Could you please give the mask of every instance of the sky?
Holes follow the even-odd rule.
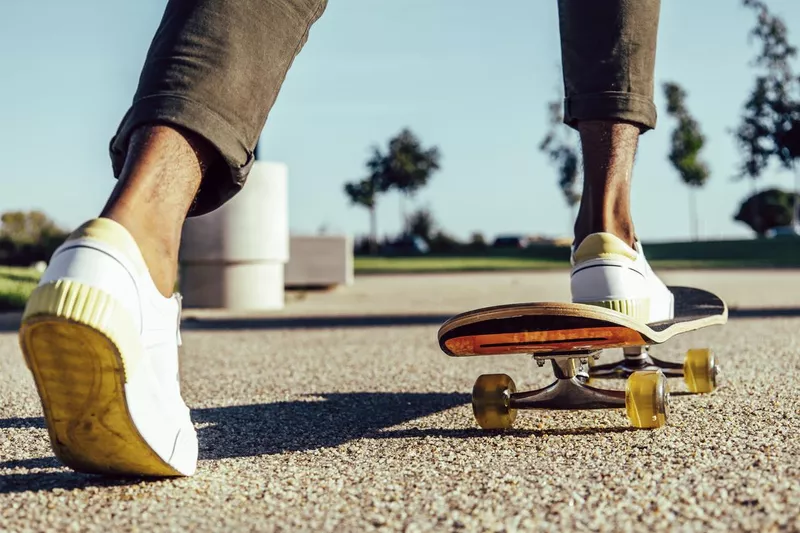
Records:
[[[370,225],[367,211],[349,204],[342,185],[365,176],[365,162],[373,145],[382,145],[406,126],[427,146],[439,146],[442,168],[405,208],[430,207],[441,229],[463,240],[478,230],[489,239],[508,233],[562,237],[571,234],[573,216],[558,187],[556,171],[537,147],[548,127],[547,106],[561,91],[559,35],[556,0],[510,0],[500,3],[477,0],[332,0],[288,74],[261,136],[261,159],[286,163],[289,174],[289,224],[293,234],[339,233],[366,234]],[[67,229],[99,214],[114,184],[107,146],[135,92],[142,63],[165,6],[165,1],[93,0],[5,0],[0,21],[0,207],[0,211],[41,209]],[[673,120],[667,115],[661,85],[668,80],[681,84],[688,92],[688,105],[708,140],[702,154],[711,169],[711,180],[698,194],[700,238],[709,239],[750,237],[750,229],[732,219],[742,201],[753,191],[751,182],[733,180],[741,160],[731,130],[737,126],[741,110],[753,83],[756,46],[747,39],[756,17],[737,0],[671,0],[662,2],[655,76],[659,117],[656,129],[642,136],[633,173],[632,212],[638,235],[647,242],[690,239],[689,192],[667,159]],[[394,192],[378,199],[379,234],[396,234],[401,227],[402,200]],[[800,4],[795,0],[768,0],[771,9],[788,21],[792,41],[800,45]],[[794,187],[792,174],[772,169],[759,180],[758,187]]]

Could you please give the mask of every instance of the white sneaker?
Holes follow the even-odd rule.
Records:
[[[634,249],[611,233],[594,233],[585,238],[578,247],[572,251],[571,291],[573,302],[595,305],[611,309],[628,315],[637,320],[649,323],[672,319],[674,315],[674,297],[665,285],[654,273],[647,262],[640,243],[636,240]]]
[[[55,456],[76,471],[116,475],[155,476],[190,476],[196,471],[198,444],[195,430],[180,392],[178,355],[181,302],[179,294],[167,299],[157,290],[136,242],[124,227],[109,219],[99,218],[83,224],[59,247],[26,305],[19,336],[26,362],[35,379]]]

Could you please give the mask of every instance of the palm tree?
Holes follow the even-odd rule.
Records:
[[[409,129],[405,128],[389,141],[388,149],[383,159],[383,170],[390,187],[395,189],[405,198],[411,198],[423,187],[427,184],[434,172],[440,169],[440,153],[438,147],[423,148],[419,139]],[[403,208],[403,232],[407,231],[408,220]]]
[[[373,149],[373,154],[366,164],[369,174],[363,180],[344,184],[344,190],[353,205],[359,205],[368,209],[370,217],[370,249],[373,254],[377,252],[377,228],[376,207],[378,195],[388,191],[390,187],[384,171],[384,158],[377,149]]]
[[[373,147],[371,156],[366,163],[368,174],[363,180],[345,184],[344,190],[353,205],[361,205],[370,211],[370,231],[371,249],[374,254],[377,248],[377,227],[376,212],[377,196],[394,188],[405,196],[412,196],[429,181],[432,174],[440,168],[440,156],[438,148],[423,149],[419,140],[410,130],[404,129],[389,141],[387,151],[383,154],[378,147]],[[404,214],[403,233],[407,231],[407,221]]]

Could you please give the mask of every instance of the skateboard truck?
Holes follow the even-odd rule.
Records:
[[[512,379],[506,374],[492,374],[480,376],[473,387],[472,404],[476,420],[483,429],[506,429],[512,427],[518,409],[590,409],[625,408],[627,416],[633,426],[641,428],[652,428],[664,426],[668,414],[669,394],[666,378],[660,369],[651,369],[634,372],[629,378],[624,391],[602,389],[587,385],[580,375],[585,360],[598,357],[601,350],[582,352],[551,352],[534,354],[533,358],[541,367],[549,359],[556,379],[552,384],[534,391],[518,392]]]
[[[683,378],[690,392],[699,393],[711,392],[716,388],[719,370],[713,354],[707,349],[693,349],[688,351],[683,363],[678,363],[662,360],[650,355],[648,346],[623,347],[623,359],[612,363],[598,365],[588,362],[589,370],[580,373],[580,379],[588,383],[592,379],[626,379],[632,374],[637,371],[660,369],[667,378]],[[593,359],[598,359],[599,353]]]
[[[534,360],[542,367],[548,360],[551,362],[556,381],[544,388],[534,391],[512,394],[509,407],[521,409],[533,408],[554,409],[590,409],[617,408],[625,406],[625,391],[608,390],[600,389],[585,384],[579,376],[581,368],[578,363],[586,364],[587,358],[599,355],[600,351],[596,351],[578,359],[574,353],[565,353],[533,354]]]

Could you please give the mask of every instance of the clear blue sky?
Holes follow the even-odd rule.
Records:
[[[462,238],[479,229],[488,237],[507,232],[565,236],[571,226],[570,214],[556,184],[555,171],[536,148],[546,128],[546,104],[561,90],[556,0],[489,2],[477,0],[404,0],[392,3],[369,0],[332,0],[289,74],[262,136],[264,158],[287,163],[290,175],[290,226],[294,233],[315,233],[323,224],[330,232],[367,233],[369,217],[363,209],[350,206],[342,191],[343,182],[362,177],[370,145],[383,142],[407,125],[427,144],[437,144],[443,152],[443,168],[414,202],[431,207],[443,228]],[[97,214],[114,184],[106,146],[132,97],[145,53],[163,10],[165,1],[9,0],[0,19],[0,154],[0,210],[41,208],[63,225],[72,227]],[[682,83],[689,93],[688,104],[708,138],[704,155],[712,170],[711,182],[700,194],[702,238],[748,236],[748,229],[731,218],[752,184],[731,181],[739,160],[730,129],[734,127],[754,77],[748,64],[756,50],[746,39],[755,17],[737,1],[664,0],[656,72],[659,126],[642,138],[634,174],[633,211],[638,232],[644,240],[685,239],[689,234],[687,191],[666,159],[672,122],[665,112],[660,84],[667,79]],[[379,203],[379,231],[393,233],[400,227],[400,201],[390,194]],[[789,22],[793,42],[800,44],[800,4],[795,0],[769,0],[769,4]],[[794,186],[791,174],[772,171],[759,185]]]

